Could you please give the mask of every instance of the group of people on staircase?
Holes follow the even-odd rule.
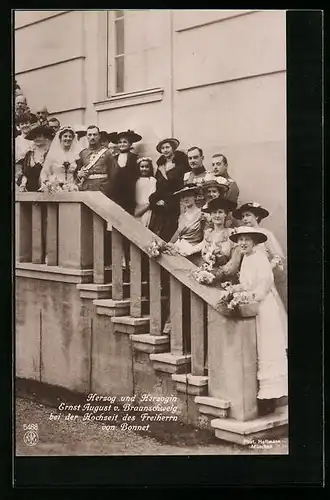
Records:
[[[274,283],[274,274],[284,267],[284,254],[273,233],[260,227],[261,221],[270,215],[268,211],[257,202],[248,202],[238,205],[239,191],[238,184],[229,176],[227,159],[221,152],[212,156],[212,170],[205,169],[203,149],[194,145],[185,152],[179,150],[180,141],[175,138],[165,138],[157,144],[156,149],[159,154],[155,168],[149,156],[139,156],[133,149],[134,144],[142,140],[142,136],[131,130],[108,133],[93,125],[82,127],[60,126],[59,120],[47,120],[46,110],[40,110],[38,117],[25,109],[16,116],[17,136],[15,140],[15,182],[19,191],[40,191],[52,177],[64,183],[70,183],[83,191],[100,191],[120,206],[165,241],[173,245],[177,252],[199,266],[203,263],[211,263],[216,285],[224,281],[238,283],[251,292],[260,304],[257,322],[258,375],[259,387],[258,398],[262,415],[274,410],[277,398],[287,395],[286,327],[287,323],[285,308]]]

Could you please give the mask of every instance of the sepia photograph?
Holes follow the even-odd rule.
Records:
[[[287,41],[286,10],[18,10],[12,11],[13,47],[13,151],[15,219],[15,457],[96,456],[289,455],[288,326],[287,272]]]

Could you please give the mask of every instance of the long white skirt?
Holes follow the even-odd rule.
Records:
[[[286,329],[283,320],[284,318],[281,310],[273,286],[271,290],[267,295],[265,299],[260,303],[258,315],[256,317],[258,364],[257,376],[259,383],[258,399],[278,398],[288,395],[287,372],[286,335]]]

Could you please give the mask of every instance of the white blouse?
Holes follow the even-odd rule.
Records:
[[[119,153],[117,160],[118,165],[121,167],[125,167],[127,164],[127,159],[128,153]]]

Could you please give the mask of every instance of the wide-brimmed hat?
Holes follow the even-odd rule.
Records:
[[[36,115],[27,111],[27,112],[15,115],[15,121],[17,125],[22,124],[20,123],[25,123],[29,122],[29,123],[33,124],[38,122],[38,119]]]
[[[110,143],[109,136],[109,135],[107,131],[103,130],[101,130],[100,133],[101,140],[107,139]]]
[[[180,142],[178,139],[174,138],[167,138],[162,140],[157,144],[156,149],[160,154],[161,152],[161,148],[164,143],[170,143],[174,151],[175,150],[176,150],[180,144]]]
[[[108,136],[110,141],[115,144],[118,143],[119,139],[123,137],[127,138],[130,143],[132,144],[136,142],[139,142],[142,138],[142,136],[138,134],[131,130],[125,130],[127,131],[116,132],[110,133]]]
[[[266,218],[269,214],[270,213],[257,202],[249,202],[242,205],[237,209],[233,213],[234,218],[238,219],[242,219],[242,216],[243,212],[251,212],[257,216],[261,219]]]
[[[219,197],[220,198],[215,198],[209,201],[207,205],[202,208],[203,211],[209,213],[218,209],[223,209],[227,211],[230,211],[236,208],[237,204],[234,202],[228,199],[221,198]]]
[[[194,184],[188,184],[181,189],[173,193],[173,196],[177,196],[192,195],[197,195],[200,190],[200,188]]]
[[[251,228],[246,226],[242,226],[238,228],[237,228],[234,233],[229,236],[230,240],[236,243],[237,243],[239,235],[248,235],[252,237],[257,243],[262,243],[266,241],[267,239],[267,235],[257,228]]]
[[[104,130],[101,130],[100,133],[101,139],[103,138],[107,138],[108,141],[115,144],[117,141],[117,132],[112,132],[110,133]]]
[[[49,127],[45,125],[41,125],[37,123],[32,124],[32,125],[30,130],[26,136],[26,139],[30,140],[34,140],[38,135],[42,135],[50,139],[52,139],[54,134],[53,130]]]
[[[216,187],[222,194],[228,191],[229,189],[229,184],[227,180],[225,178],[221,177],[213,177],[213,178],[205,176],[204,181],[202,185],[203,190],[206,190],[211,187]]]

